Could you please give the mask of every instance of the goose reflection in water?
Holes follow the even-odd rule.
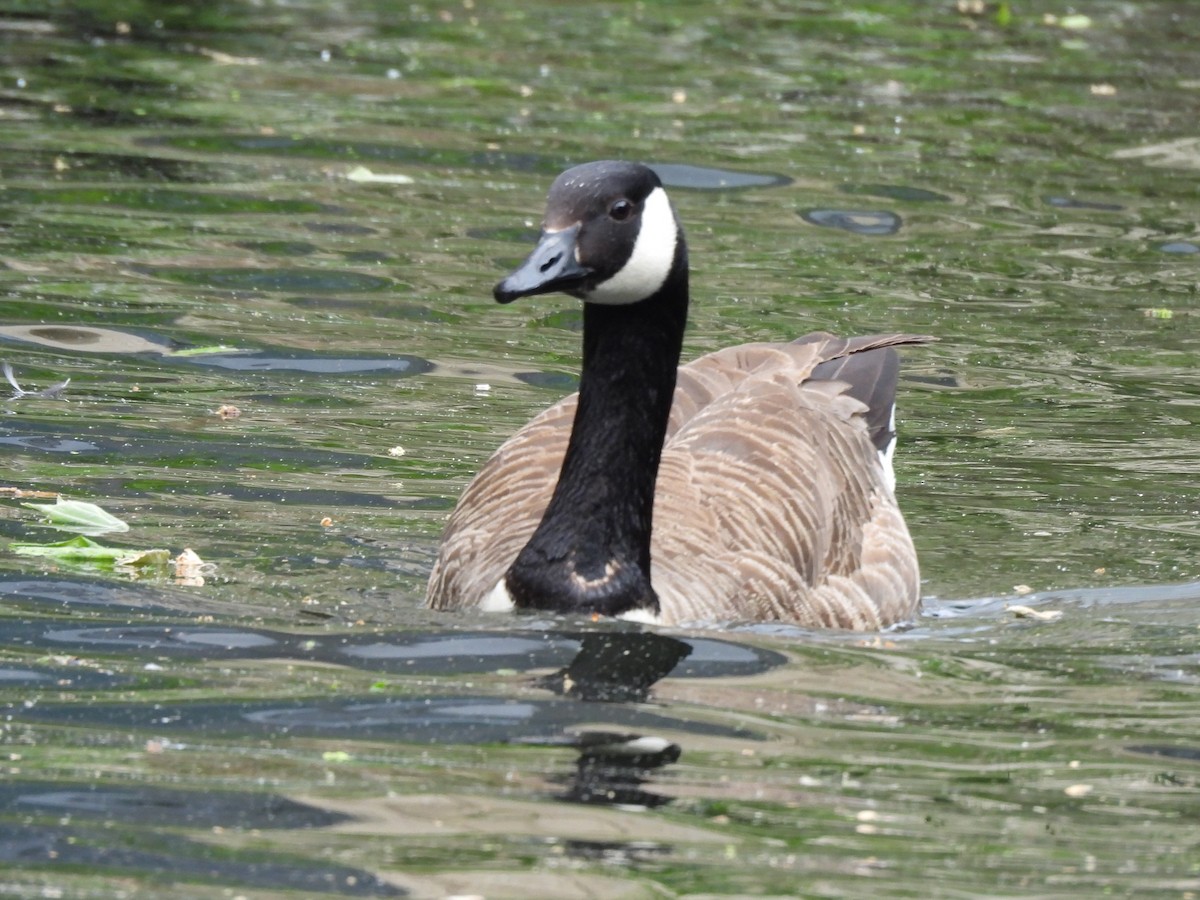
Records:
[[[682,640],[650,632],[606,632],[582,634],[579,653],[566,668],[540,681],[540,685],[555,692],[587,702],[643,702],[649,697],[650,688],[693,652],[693,647]],[[650,771],[678,761],[682,751],[678,744],[657,736],[623,732],[583,731],[574,736],[573,744],[580,752],[573,774],[554,780],[565,784],[566,791],[558,798],[570,802],[644,808],[654,808],[670,803],[672,798],[644,789]]]

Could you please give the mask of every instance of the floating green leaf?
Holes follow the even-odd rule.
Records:
[[[66,500],[59,496],[55,504],[22,503],[24,507],[34,510],[46,516],[50,525],[57,528],[95,535],[113,532],[122,532],[130,530],[128,524],[92,503],[84,501]]]
[[[139,550],[127,548],[106,547],[82,535],[64,541],[45,544],[17,542],[9,545],[17,555],[47,557],[64,564],[81,565],[136,572],[167,565],[170,560],[169,550],[161,549],[151,549]]]
[[[19,542],[10,544],[11,550],[20,555],[50,557],[63,562],[84,562],[108,565],[115,565],[120,558],[131,554],[128,549],[106,547],[82,535],[64,541],[46,544],[27,543]]]

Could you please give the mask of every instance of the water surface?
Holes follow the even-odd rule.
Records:
[[[1200,891],[1200,465],[1199,192],[1197,25],[1180,4],[1091,2],[1051,15],[1014,5],[1010,20],[909,3],[380,4],[178,7],[155,4],[8,5],[0,17],[0,354],[27,395],[1,404],[3,485],[98,502],[132,526],[107,544],[194,550],[208,563],[202,586],[176,585],[170,569],[130,576],[15,556],[8,543],[63,539],[12,495],[0,499],[0,698],[8,777],[0,790],[0,849],[6,892],[51,896],[603,896],[1191,896]],[[575,384],[580,310],[563,296],[494,305],[489,288],[530,246],[547,183],[564,165],[607,156],[658,165],[687,228],[695,273],[686,355],[814,330],[930,332],[940,343],[904,353],[898,491],[921,556],[928,612],[910,628],[879,636],[814,634],[772,625],[672,634],[660,641],[595,622],[433,615],[419,605],[442,523],[471,475],[505,436]],[[59,399],[36,394],[70,378]]]

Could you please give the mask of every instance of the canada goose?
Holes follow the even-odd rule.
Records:
[[[525,262],[493,289],[498,302],[558,291],[584,300],[581,390],[544,411],[504,443],[472,481],[449,520],[428,587],[427,604],[434,609],[535,610],[601,614],[660,624],[738,620],[784,620],[807,626],[876,629],[913,615],[919,604],[918,564],[912,542],[894,496],[890,457],[898,359],[893,347],[932,339],[900,334],[843,339],[817,332],[788,343],[753,343],[724,349],[678,367],[689,299],[687,250],[682,230],[658,176],[644,165],[602,160],[568,169],[551,184],[540,240]]]

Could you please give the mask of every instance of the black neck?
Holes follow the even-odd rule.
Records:
[[[516,607],[615,615],[639,608],[658,613],[658,600],[650,582],[650,547],[655,483],[675,386],[688,305],[686,252],[681,241],[670,277],[654,296],[634,304],[609,306],[589,303],[584,306],[583,359],[578,405],[559,480],[540,525],[506,575],[506,585]]]

